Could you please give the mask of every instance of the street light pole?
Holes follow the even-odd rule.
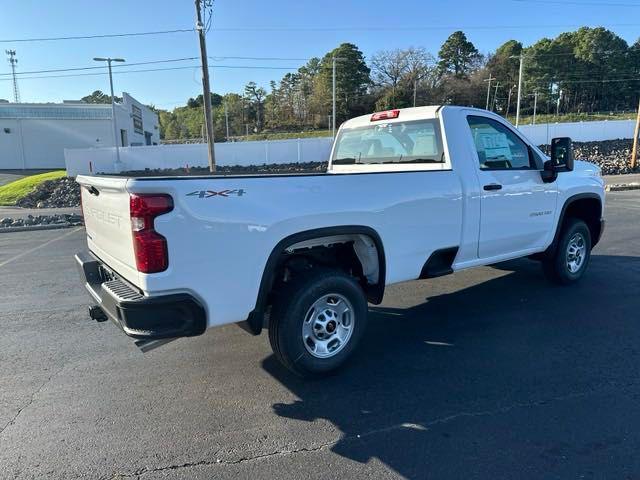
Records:
[[[519,127],[520,113],[521,102],[522,90],[523,69],[524,65],[524,54],[521,53],[519,57],[520,60],[519,67],[518,88],[517,97],[516,122],[515,127]]]
[[[226,140],[228,143],[229,139],[229,123],[227,106],[226,101],[223,103],[224,109],[225,118],[226,134]]]
[[[121,163],[119,151],[117,128],[116,112],[115,107],[115,100],[112,76],[112,62],[125,62],[125,60],[121,58],[112,58],[94,57],[94,61],[102,62],[106,62],[108,66],[108,70],[110,86],[111,101],[112,111],[112,121],[113,127],[114,143],[116,154],[116,167],[119,168]]]
[[[334,55],[332,58],[332,137],[335,138],[336,120],[336,58]]]
[[[486,105],[485,109],[487,110],[489,109],[490,93],[491,83],[493,79],[491,72],[490,75],[488,79],[483,80],[484,82],[488,82],[487,93],[486,101]]]

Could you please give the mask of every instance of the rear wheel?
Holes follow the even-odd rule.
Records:
[[[565,224],[561,232],[555,252],[548,258],[543,261],[543,270],[547,278],[555,283],[566,285],[578,281],[584,274],[586,270],[590,259],[591,245],[591,237],[589,228],[584,221],[577,219],[569,219]]]
[[[359,283],[353,278],[342,272],[335,270],[317,269],[293,281],[279,292],[274,302],[269,322],[269,339],[275,355],[282,364],[295,373],[304,377],[320,376],[334,372],[342,366],[354,350],[364,331],[367,319],[367,303],[365,295]]]

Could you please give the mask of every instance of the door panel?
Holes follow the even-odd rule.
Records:
[[[481,223],[479,245],[479,258],[485,258],[543,246],[545,240],[553,221],[557,194],[555,189],[542,182],[539,172],[534,170],[509,170],[505,171],[479,171],[480,185],[501,185],[501,190],[482,190],[481,207]]]
[[[481,214],[478,253],[479,258],[487,258],[535,248],[543,247],[553,220],[557,197],[556,184],[543,182],[532,150],[519,135],[507,125],[495,119],[478,115],[467,116],[477,156],[477,173],[481,191]]]

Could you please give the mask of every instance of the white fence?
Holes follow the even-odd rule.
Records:
[[[551,139],[557,137],[569,137],[574,141],[583,142],[622,139],[629,139],[633,138],[635,123],[633,120],[608,120],[604,121],[597,121],[566,123],[556,123],[529,125],[522,125],[518,128],[526,137],[536,145],[549,144]]]
[[[187,144],[185,145],[173,145],[126,147],[119,149],[121,164],[116,166],[115,148],[65,149],[65,161],[68,174],[72,176],[93,173],[117,173],[121,171],[191,167],[208,165],[206,144]],[[300,162],[319,162],[328,160],[331,147],[332,137],[317,138],[227,143],[215,144],[216,161],[218,165],[252,165]],[[634,120],[605,121],[522,125],[520,129],[535,145],[548,144],[551,138],[566,136],[570,137],[575,141],[591,141],[633,138]]]
[[[208,165],[207,144],[185,144],[179,145],[145,146],[139,147],[124,147],[119,149],[121,165],[116,167],[116,154],[114,148],[65,149],[65,160],[67,171],[70,176],[93,173],[117,173],[121,171],[174,168],[199,166],[203,167]],[[230,165],[252,165],[300,162],[319,162],[328,160],[332,142],[332,137],[297,139],[270,141],[234,142],[215,144],[216,163],[221,166]]]

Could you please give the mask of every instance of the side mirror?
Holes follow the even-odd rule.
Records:
[[[569,137],[560,137],[552,139],[551,144],[550,161],[545,163],[545,170],[550,170],[554,172],[563,172],[572,171],[574,168],[574,162],[572,142]]]

